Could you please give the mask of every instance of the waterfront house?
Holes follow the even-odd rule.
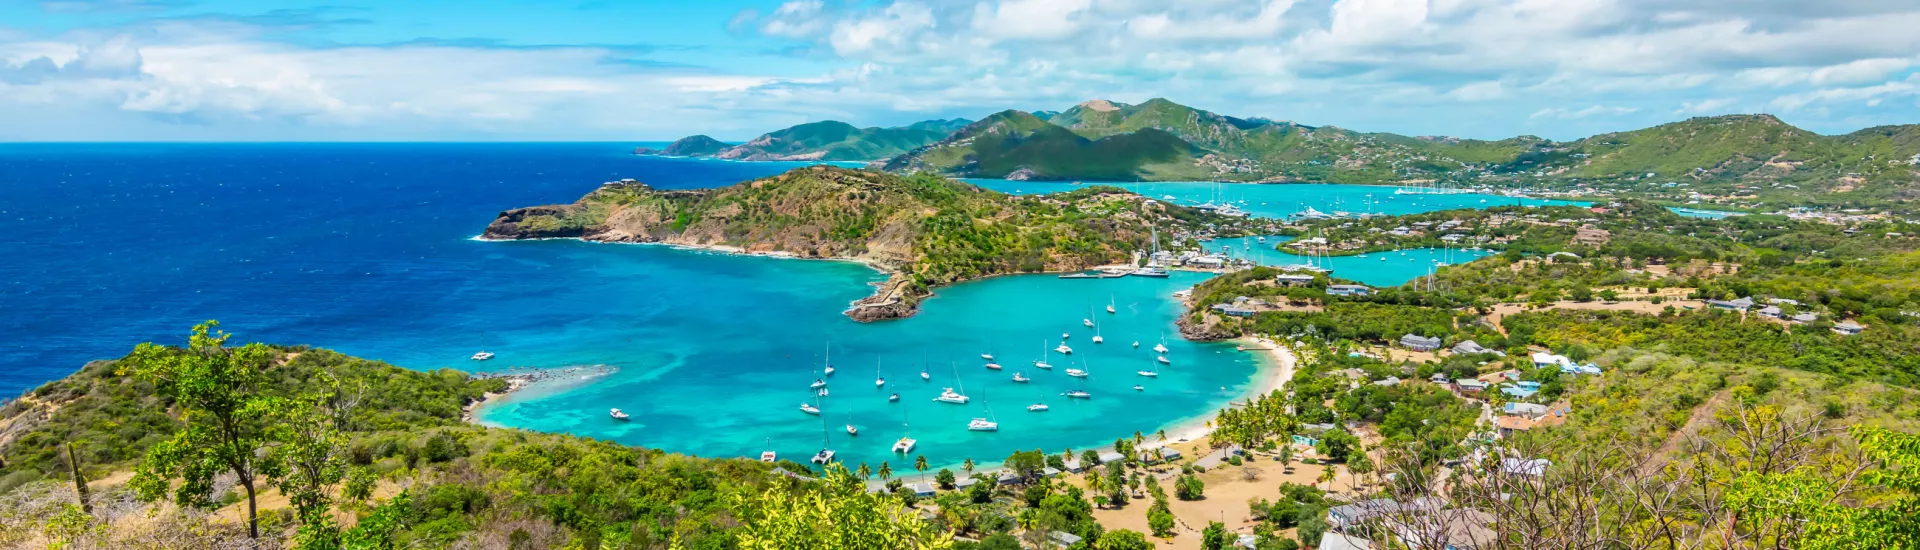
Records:
[[[1001,470],[998,474],[995,480],[997,484],[1003,486],[1017,484],[1022,480],[1012,470]]]
[[[1372,550],[1372,545],[1370,541],[1364,538],[1329,532],[1323,535],[1317,550]]]
[[[1075,457],[1070,459],[1064,460],[1063,464],[1069,472],[1076,473],[1083,473],[1084,467],[1079,458]]]
[[[915,496],[921,498],[928,498],[935,495],[935,489],[932,484],[925,482],[921,482],[908,485]]]
[[[1537,367],[1542,367],[1557,366],[1564,367],[1572,364],[1572,359],[1561,355],[1542,352],[1537,352],[1532,354],[1531,358],[1533,363]]]
[[[1341,284],[1327,286],[1326,294],[1337,296],[1367,296],[1373,294],[1373,289],[1363,285]]]
[[[981,481],[977,478],[969,476],[957,480],[954,484],[956,489],[964,492]]]
[[[1125,460],[1124,456],[1117,452],[1111,451],[1101,451],[1097,456],[1100,463],[1103,464]]]
[[[1708,300],[1707,304],[1711,307],[1726,310],[1743,312],[1749,309],[1755,305],[1754,300],[1750,297],[1744,297],[1733,300]]]
[[[1472,340],[1466,340],[1455,345],[1451,350],[1455,355],[1467,355],[1493,353],[1499,354],[1500,352],[1486,348]]]
[[[1399,343],[1404,347],[1410,350],[1420,352],[1429,352],[1437,350],[1441,347],[1442,341],[1440,338],[1428,337],[1412,334],[1406,334],[1400,338]]]
[[[1155,450],[1153,454],[1157,456],[1158,461],[1170,462],[1179,460],[1183,457],[1178,451],[1170,447],[1163,446]]]
[[[1276,282],[1283,286],[1293,287],[1310,285],[1314,281],[1314,277],[1310,275],[1290,274],[1281,274],[1276,277]]]
[[[1832,327],[1832,331],[1837,334],[1848,336],[1858,335],[1866,328],[1853,320],[1846,320],[1836,324]]]
[[[1051,467],[1044,467],[1041,473],[1041,477],[1051,478],[1058,476],[1061,472],[1061,470]]]
[[[1238,317],[1250,317],[1255,314],[1255,310],[1242,306],[1227,304],[1214,304],[1211,309],[1225,316]]]

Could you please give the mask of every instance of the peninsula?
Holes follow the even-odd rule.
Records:
[[[859,261],[891,275],[872,295],[853,304],[846,314],[862,322],[911,316],[934,287],[1001,274],[1079,271],[1102,265],[1134,264],[1157,232],[1163,249],[1177,240],[1244,221],[1150,199],[1117,188],[1093,186],[1066,193],[1017,197],[934,175],[905,176],[873,171],[814,166],[721,188],[665,191],[632,181],[608,183],[572,204],[528,207],[502,212],[486,229],[482,238],[500,240],[571,238],[603,242],[658,243],[738,252]]]

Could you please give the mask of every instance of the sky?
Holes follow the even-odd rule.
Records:
[[[306,0],[0,0],[0,141],[658,141],[699,133],[734,141],[805,121],[840,120],[863,126],[890,126],[937,118],[978,118],[1003,109],[1058,110],[1095,98],[1131,103],[1159,97],[1219,113],[1372,131],[1494,139],[1526,134],[1563,140],[1717,114],[1770,113],[1808,130],[1834,135],[1876,125],[1920,123],[1920,0],[624,0]]]

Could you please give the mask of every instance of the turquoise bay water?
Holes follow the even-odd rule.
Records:
[[[1239,395],[1256,374],[1259,358],[1224,345],[1169,341],[1171,364],[1156,381],[1132,375],[1152,358],[1126,345],[1136,338],[1149,348],[1179,313],[1169,294],[1205,279],[1185,272],[1168,279],[1060,279],[1050,276],[1001,277],[941,289],[916,318],[863,326],[839,314],[882,276],[858,264],[729,256],[659,247],[556,241],[486,243],[472,240],[499,211],[520,206],[569,202],[611,179],[631,177],[669,190],[717,186],[789,170],[799,163],[751,163],[636,157],[628,144],[100,144],[0,146],[0,290],[0,331],[25,336],[0,345],[0,393],[13,394],[65,375],[89,360],[121,356],[139,342],[180,343],[191,323],[217,318],[241,340],[309,344],[416,369],[448,367],[470,370],[605,364],[621,369],[610,377],[511,398],[485,410],[484,421],[507,426],[570,433],[711,456],[758,455],[768,440],[783,456],[803,460],[820,447],[823,421],[846,461],[878,463],[907,424],[931,462],[998,461],[1014,449],[1088,447],[1205,415]],[[1227,186],[1227,190],[1272,203],[1342,204],[1386,188],[1304,185]],[[838,369],[819,419],[798,411],[829,340]],[[1336,265],[1339,276],[1387,285],[1424,273],[1404,266]],[[1046,373],[1029,367],[1043,344],[1071,332],[1075,356]],[[1094,399],[1071,403],[1057,394],[1079,385],[1063,372],[1084,357],[1093,376],[1084,383]],[[1112,297],[1121,313],[1096,313],[1109,343],[1095,347],[1079,320]],[[965,407],[930,402],[955,376],[976,401]],[[997,433],[968,433],[965,421],[987,413],[988,404],[1003,428]],[[1150,184],[1145,192],[1206,196],[1207,184]],[[1007,371],[988,372],[978,354],[996,353]],[[873,389],[872,368],[880,359],[889,389]],[[1453,207],[1430,198],[1397,205],[1410,209]],[[985,182],[990,187],[1042,190],[1031,182]],[[485,364],[466,359],[482,347],[499,355]],[[623,424],[606,416],[612,406],[634,414]],[[1029,414],[1024,406],[1042,399],[1054,410]],[[1007,380],[1016,369],[1035,379],[1023,386]],[[851,422],[864,430],[850,441],[840,429]],[[918,380],[922,361],[930,364],[933,382]],[[891,390],[903,393],[899,404],[885,402]]]
[[[1396,286],[1429,274],[1430,270],[1440,263],[1461,264],[1492,254],[1488,251],[1451,248],[1419,248],[1350,256],[1325,257],[1312,260],[1322,267],[1331,270],[1334,276],[1378,287]],[[1224,253],[1233,258],[1248,259],[1259,265],[1270,266],[1282,266],[1308,263],[1310,258],[1278,250],[1276,246],[1293,238],[1284,236],[1267,236],[1264,244],[1254,237],[1244,238],[1216,239],[1203,242],[1202,246],[1208,251]]]

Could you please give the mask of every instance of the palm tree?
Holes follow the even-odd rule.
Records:
[[[1160,429],[1157,433],[1158,440],[1163,443],[1167,441],[1167,435],[1165,429]]]
[[[1062,460],[1070,462],[1074,460],[1074,452],[1072,448],[1067,448],[1061,453]]]
[[[927,459],[922,455],[915,458],[914,468],[921,473],[922,481],[924,481],[924,472],[929,469],[929,465]]]
[[[882,461],[876,474],[884,481],[889,479],[892,475],[892,471],[887,462]]]
[[[975,468],[975,463],[970,457],[965,459],[962,466],[963,470],[971,474]]]
[[[1136,431],[1133,435],[1133,441],[1136,446],[1143,444],[1145,439],[1143,435],[1140,431]]]
[[[1098,489],[1101,485],[1101,481],[1102,475],[1098,469],[1094,468],[1088,468],[1084,479],[1088,490],[1098,492]]]
[[[872,472],[867,463],[861,462],[858,467],[857,474],[863,479],[869,479]]]
[[[1336,475],[1335,466],[1331,464],[1325,464],[1318,478],[1319,482],[1328,484],[1327,485],[1326,491],[1331,491],[1331,483],[1335,478]]]

